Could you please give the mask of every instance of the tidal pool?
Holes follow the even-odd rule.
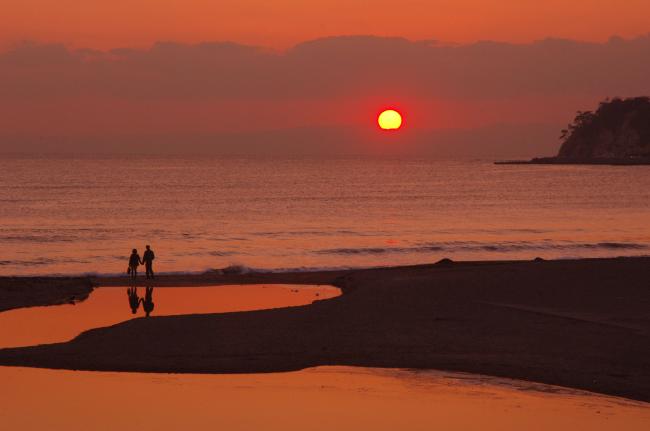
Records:
[[[301,285],[257,284],[255,285],[227,285],[200,287],[153,287],[150,291],[144,287],[139,287],[134,291],[126,287],[102,287],[94,290],[88,299],[74,304],[16,309],[0,313],[0,348],[25,346],[68,341],[88,329],[108,326],[134,318],[145,318],[147,310],[150,316],[219,313],[277,308],[310,304],[315,301],[334,297],[340,295],[340,288],[324,285]]]
[[[312,430],[390,430],[501,431],[542,430],[565,431],[586,430],[647,431],[650,423],[650,404],[640,403],[555,387],[465,374],[342,367],[322,367],[287,373],[235,375],[190,375],[84,372],[0,367],[0,422],[6,430],[184,430],[265,430],[269,431]]]

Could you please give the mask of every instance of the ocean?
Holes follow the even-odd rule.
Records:
[[[197,272],[236,265],[245,270],[287,271],[430,263],[446,258],[461,260],[556,258],[650,255],[650,167],[507,165],[494,165],[491,160],[430,160],[371,158],[314,159],[307,158],[285,159],[209,157],[133,157],[82,158],[6,157],[0,159],[0,275],[124,274],[131,249],[151,245],[157,256],[155,266],[158,272]]]

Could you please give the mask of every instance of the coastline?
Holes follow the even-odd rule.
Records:
[[[322,365],[331,365],[448,370],[475,373],[552,384],[650,402],[650,257],[623,258],[541,261],[443,262],[439,264],[353,270],[288,273],[166,275],[158,277],[155,286],[196,286],[263,283],[332,284],[344,290],[342,296],[306,306],[249,312],[142,318],[88,331],[68,343],[0,350],[0,365],[88,370],[186,373],[243,373],[287,371]],[[129,284],[126,277],[78,278],[68,286],[113,286]],[[67,289],[52,289],[51,303],[63,303],[69,296]],[[23,305],[46,305],[34,290]],[[39,286],[56,285],[58,278],[38,277]],[[30,278],[14,278],[14,290],[20,290],[15,281],[36,283]],[[0,278],[0,286],[6,285],[8,278]],[[0,295],[0,310],[6,307]]]
[[[494,165],[529,165],[533,164],[550,165],[598,165],[621,166],[643,166],[650,165],[650,158],[586,158],[582,159],[574,158],[548,157],[541,157],[528,160],[509,160],[495,161]]]

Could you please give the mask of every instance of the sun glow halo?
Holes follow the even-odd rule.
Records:
[[[402,117],[400,113],[393,109],[388,109],[380,113],[377,120],[380,128],[384,130],[396,130],[400,128],[402,124]]]

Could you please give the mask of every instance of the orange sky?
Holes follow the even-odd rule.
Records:
[[[468,42],[484,39],[524,42],[551,36],[585,40],[602,41],[613,35],[631,37],[650,32],[650,2],[646,0],[431,0],[272,0],[94,0],[90,1],[68,0],[11,0],[3,3],[0,30],[0,49],[22,40],[34,40],[42,42],[62,42],[75,47],[109,48],[127,46],[144,46],[158,40],[189,42],[225,40],[282,48],[307,39],[344,34],[367,34],[401,36],[413,39],[435,39],[452,42]]]
[[[376,113],[383,105],[402,107],[406,123],[400,139],[427,146],[445,139],[452,145],[470,140],[481,151],[486,140],[504,144],[519,157],[527,144],[532,156],[541,153],[526,143],[541,143],[554,150],[559,132],[579,109],[591,109],[606,97],[648,95],[650,35],[650,16],[650,0],[144,0],[0,0],[0,151],[51,148],[113,149],[149,137],[153,143],[162,136],[178,147],[188,138],[200,144],[239,148],[240,143],[268,141],[268,131],[281,131],[276,142],[354,145],[385,138],[377,136]],[[200,43],[226,40],[273,48],[277,51],[220,43]],[[106,50],[122,47],[137,48],[106,53],[90,52],[82,48]],[[437,40],[458,45],[441,45],[417,40]],[[328,37],[342,35],[372,35],[381,37]],[[473,44],[480,39],[505,42]],[[458,129],[458,135],[440,135]]]

